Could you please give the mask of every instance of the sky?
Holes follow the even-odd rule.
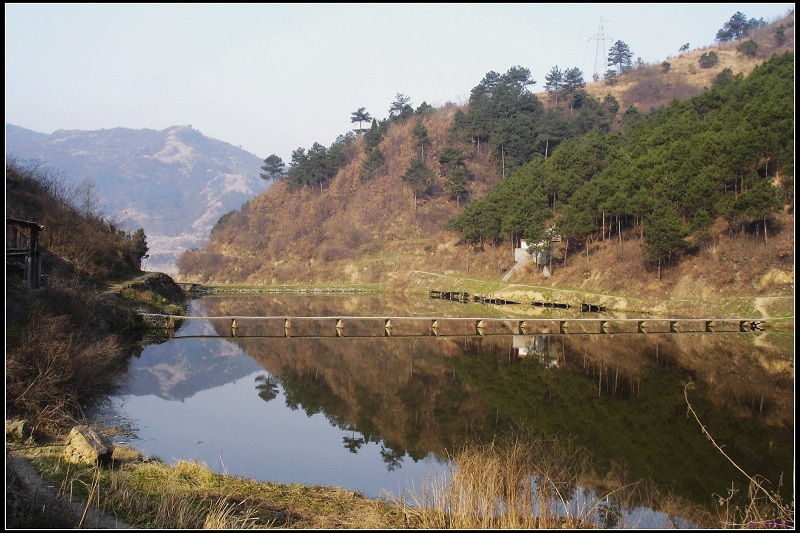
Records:
[[[470,92],[490,71],[503,74],[516,65],[528,69],[536,83],[529,89],[542,93],[550,69],[580,68],[586,81],[607,70],[607,49],[620,40],[645,64],[658,64],[679,54],[679,48],[688,43],[691,50],[715,45],[714,36],[736,12],[770,23],[794,10],[794,3],[710,4],[506,4],[502,3],[344,4],[37,4],[5,3],[5,97],[6,123],[49,134],[57,130],[96,130],[116,127],[159,130],[187,124],[206,136],[237,146],[263,159],[275,153],[288,165],[294,150],[320,144],[327,147],[359,124],[351,122],[352,113],[363,107],[376,120],[388,119],[390,107],[400,93],[414,109],[424,102],[435,107],[468,102]]]

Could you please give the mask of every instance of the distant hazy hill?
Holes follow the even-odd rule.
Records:
[[[201,246],[219,217],[243,204],[265,190],[267,185],[259,176],[263,162],[259,157],[227,143],[207,137],[188,126],[176,126],[163,130],[114,128],[95,131],[62,130],[45,134],[6,124],[6,152],[8,158],[15,158],[19,164],[38,163],[63,176],[66,183],[74,187],[88,176],[96,186],[96,208],[102,215],[129,230],[144,228],[150,250],[150,258],[143,263],[146,269],[175,273],[175,258],[185,249]]]

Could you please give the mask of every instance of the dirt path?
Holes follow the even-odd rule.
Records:
[[[762,314],[762,318],[768,319],[770,317],[766,309],[765,303],[765,298],[761,297],[755,299],[754,308]]]
[[[77,528],[88,529],[131,529],[132,526],[112,516],[104,515],[98,512],[95,506],[91,505],[87,506],[85,502],[76,496],[69,494],[56,484],[50,481],[39,474],[29,461],[7,448],[6,457],[6,497],[8,506],[10,492],[12,501],[24,506],[29,505],[44,509],[49,508],[59,515],[75,523]]]
[[[754,305],[755,309],[761,313],[763,319],[767,319],[772,318],[767,311],[766,306],[768,302],[778,299],[777,297],[756,297]]]
[[[107,294],[112,294],[118,292],[128,285],[138,282],[140,282],[152,276],[158,274],[154,272],[144,272],[144,273],[134,278],[110,284],[104,292]]]

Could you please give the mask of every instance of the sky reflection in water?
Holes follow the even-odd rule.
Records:
[[[337,486],[361,492],[368,497],[403,494],[409,488],[419,495],[427,477],[446,475],[447,465],[430,453],[418,461],[407,455],[399,458],[376,436],[353,453],[345,446],[347,441],[364,436],[359,431],[337,426],[335,415],[304,404],[289,406],[283,383],[276,378],[273,398],[266,402],[259,394],[259,387],[269,375],[264,357],[276,373],[286,361],[293,361],[303,353],[296,339],[276,339],[251,350],[250,339],[218,338],[183,339],[147,345],[139,357],[131,359],[126,394],[111,399],[111,411],[105,414],[128,422],[132,429],[125,444],[133,445],[148,456],[161,458],[171,464],[180,459],[204,462],[216,472],[280,483]],[[353,372],[352,361],[340,360],[338,353],[346,339],[330,339],[315,345],[316,350],[306,351],[305,373],[339,366],[342,373]],[[617,525],[623,527],[692,527],[692,523],[644,508],[622,508],[623,515]],[[254,299],[256,312],[221,313],[227,308],[212,304],[213,312],[207,312],[202,301],[193,301],[191,314],[202,316],[228,314],[271,314],[270,308],[259,307],[267,298]],[[205,321],[185,321],[175,336],[218,335],[225,334]],[[360,307],[365,316],[379,316],[381,311],[373,301]],[[386,369],[376,363],[375,374],[391,380]],[[426,365],[423,352],[410,358],[412,368],[419,361]],[[321,309],[308,309],[309,316],[331,316]],[[577,496],[594,498],[594,492],[578,490]],[[635,359],[621,362],[634,367],[630,372],[639,372]],[[390,353],[369,353],[385,362]],[[573,509],[587,508],[585,502],[572,502]],[[374,344],[387,351],[387,338]],[[472,369],[467,365],[462,371],[481,371],[479,365]],[[626,400],[605,399],[615,405]],[[552,346],[550,356],[561,353]],[[277,350],[286,352],[276,358]],[[331,392],[341,395],[343,389]]]

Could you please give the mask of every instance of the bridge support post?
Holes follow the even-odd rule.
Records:
[[[646,333],[645,325],[644,321],[641,321],[641,320],[637,322],[637,329],[638,333]]]
[[[286,338],[291,336],[291,318],[286,318],[284,328]]]
[[[478,320],[476,323],[476,333],[479,335],[483,335],[484,333],[485,324],[483,320]]]
[[[567,322],[563,320],[559,321],[559,329],[561,334],[566,334],[568,333]]]
[[[705,321],[705,332],[709,333],[713,332],[713,330],[714,322],[709,320],[707,321]]]
[[[677,324],[677,322],[675,321],[669,321],[669,329],[670,333],[678,333]]]
[[[393,325],[391,319],[385,319],[385,323],[384,327],[385,335],[386,336],[390,337],[392,334]]]
[[[431,326],[431,331],[433,335],[438,336],[438,332],[439,322],[438,320],[433,320]]]
[[[336,329],[337,337],[342,337],[343,335],[344,324],[343,319],[342,320],[341,318],[337,320],[336,325]]]

